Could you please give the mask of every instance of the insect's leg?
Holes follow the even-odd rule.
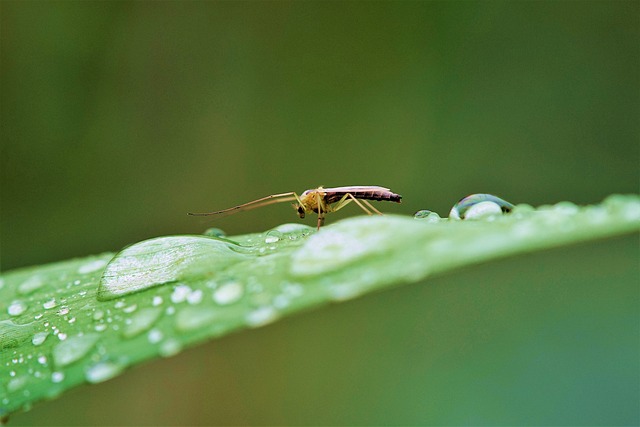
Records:
[[[339,210],[341,209],[352,201],[350,198],[348,198],[349,193],[347,193],[333,206],[333,210],[334,212]]]
[[[316,195],[316,199],[318,215],[317,229],[319,230],[320,228],[324,223],[324,215],[323,206],[320,194],[318,192]]]
[[[350,193],[347,193],[346,196],[350,198],[352,200],[362,209],[369,215],[372,215],[373,213],[367,209],[363,203],[361,203],[365,201],[363,199],[362,202],[356,198]]]
[[[374,207],[368,200],[364,200],[363,198],[362,203],[363,203],[368,207],[374,212],[379,215],[383,215],[382,212],[381,212]]]

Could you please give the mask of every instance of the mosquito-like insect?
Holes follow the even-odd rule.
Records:
[[[317,213],[318,217],[317,225],[318,229],[323,225],[326,213],[338,211],[351,202],[354,202],[369,215],[382,213],[373,206],[368,200],[385,201],[400,203],[402,196],[392,192],[387,188],[376,186],[352,186],[326,188],[320,187],[304,191],[301,195],[293,192],[271,195],[234,207],[219,211],[204,213],[189,213],[189,215],[202,216],[223,214],[229,214],[252,209],[276,203],[291,202],[301,219],[308,213]]]

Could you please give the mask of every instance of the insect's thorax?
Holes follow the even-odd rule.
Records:
[[[303,204],[303,207],[306,212],[313,212],[318,213],[319,207],[321,211],[326,212],[330,212],[330,206],[326,203],[325,198],[325,193],[322,187],[315,189],[307,190],[301,194],[300,199]]]

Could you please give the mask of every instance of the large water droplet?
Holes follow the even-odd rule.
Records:
[[[219,270],[242,259],[243,255],[229,249],[230,243],[223,242],[217,239],[200,236],[171,236],[147,240],[128,247],[113,258],[103,274],[98,293],[98,300],[107,300],[147,289],[152,287],[193,277],[198,277],[210,272]]]
[[[266,325],[274,321],[278,318],[278,313],[274,307],[268,306],[264,306],[256,309],[248,313],[245,318],[247,325],[251,327],[258,327]]]
[[[13,301],[9,306],[7,309],[8,314],[11,316],[18,316],[25,312],[27,309],[27,307],[25,303],[21,301]]]
[[[63,367],[72,363],[84,357],[94,346],[100,337],[98,334],[92,333],[87,333],[89,334],[74,336],[58,344],[53,350],[53,358],[54,362],[57,367]]]
[[[414,219],[416,219],[427,222],[438,222],[442,219],[441,218],[437,213],[429,210],[420,210],[414,214]]]
[[[498,214],[511,212],[514,207],[514,205],[496,196],[489,194],[473,194],[463,198],[454,205],[449,214],[449,218],[454,219],[477,219]]]
[[[99,383],[105,381],[114,377],[121,373],[125,366],[112,362],[106,361],[104,362],[100,362],[92,366],[86,370],[85,375],[86,380],[90,383]]]
[[[178,312],[176,319],[176,328],[180,331],[188,331],[200,328],[213,322],[218,316],[217,312],[209,307],[186,307]]]
[[[139,335],[149,329],[160,317],[163,311],[161,307],[151,307],[139,310],[138,312],[131,316],[131,322],[125,326],[122,333],[124,337],[129,338]]]

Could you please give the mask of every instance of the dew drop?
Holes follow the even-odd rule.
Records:
[[[112,378],[116,376],[122,372],[124,368],[122,365],[111,362],[105,361],[107,362],[100,362],[88,368],[85,373],[85,377],[88,382],[93,384],[103,382]]]
[[[20,376],[22,377],[17,377],[13,378],[8,382],[7,387],[8,391],[11,392],[15,392],[20,389],[24,387],[27,383],[27,377],[25,376]]]
[[[40,276],[32,276],[27,279],[18,286],[18,293],[22,295],[26,295],[31,293],[43,286],[45,282]]]
[[[158,306],[162,304],[163,302],[163,298],[160,296],[154,296],[152,300],[152,305],[154,306]]]
[[[247,314],[245,318],[247,325],[251,327],[258,327],[266,325],[276,320],[278,316],[277,311],[273,307],[269,306],[264,306],[252,311]]]
[[[59,315],[65,315],[69,313],[70,309],[67,307],[63,307],[56,313]]]
[[[429,210],[420,210],[414,214],[414,219],[423,220],[421,221],[430,222],[438,222],[442,219],[441,218],[437,213]]]
[[[48,332],[39,332],[34,335],[32,339],[32,343],[34,346],[38,346],[44,343],[49,334]]]
[[[170,298],[173,303],[177,304],[185,301],[190,293],[191,293],[191,289],[189,286],[185,285],[179,285],[177,286],[176,286]]]
[[[148,308],[144,308],[140,310],[130,318],[131,322],[124,327],[122,333],[125,338],[132,338],[146,331],[158,320],[162,313],[162,308],[158,307],[150,307]]]
[[[123,312],[128,314],[132,313],[137,309],[137,305],[136,304],[132,304],[132,305],[125,307],[122,310]]]
[[[37,360],[39,364],[46,365],[47,361],[47,360],[46,356],[42,355],[40,356],[39,356]]]
[[[228,248],[230,244],[213,238],[198,236],[171,236],[147,240],[136,244],[124,249],[111,260],[104,271],[98,291],[98,300],[105,300],[113,299],[123,295],[148,289],[152,287],[192,277],[197,277],[212,271],[216,271],[240,260],[244,256]]]
[[[18,316],[25,312],[27,308],[26,304],[21,301],[13,301],[9,306],[7,310],[8,314],[11,316]]]
[[[213,296],[214,301],[218,304],[224,305],[230,304],[238,301],[242,296],[244,292],[244,287],[240,282],[233,281],[224,284],[214,291]]]
[[[147,336],[148,341],[153,344],[160,342],[163,338],[163,335],[161,331],[157,329],[154,329],[150,330]]]
[[[449,219],[477,219],[498,214],[507,213],[513,209],[514,205],[496,196],[489,194],[473,194],[463,198],[454,205],[449,214]]]
[[[64,379],[64,373],[56,371],[51,374],[51,381],[54,383],[59,383],[63,381]]]
[[[283,238],[283,234],[280,231],[276,230],[271,230],[266,233],[266,236],[264,241],[268,244],[275,243],[279,241]]]
[[[193,291],[187,295],[186,300],[189,304],[193,305],[197,305],[198,304],[202,301],[203,295],[203,291],[198,289]]]
[[[60,343],[53,349],[53,360],[56,366],[63,367],[68,365],[82,358],[91,350],[98,340],[100,336],[94,333],[89,333],[84,335],[78,335]]]
[[[55,298],[53,298],[43,303],[43,308],[47,310],[51,309],[57,306],[57,302],[56,302]]]
[[[94,320],[99,320],[103,318],[104,316],[104,312],[101,310],[96,310],[93,314],[93,316],[92,316]]]
[[[159,354],[164,357],[169,357],[175,355],[181,351],[182,347],[181,343],[177,340],[170,338],[163,342],[160,346],[159,350]]]
[[[206,236],[222,238],[226,237],[226,233],[221,229],[213,227],[208,229],[203,233]]]

